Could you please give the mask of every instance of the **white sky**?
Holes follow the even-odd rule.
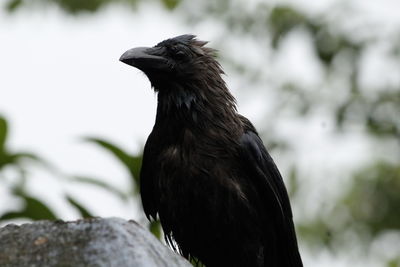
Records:
[[[129,187],[128,175],[111,156],[92,145],[83,143],[80,138],[86,136],[97,136],[107,139],[133,151],[138,151],[142,146],[153,125],[156,105],[156,96],[151,90],[146,77],[137,70],[118,61],[121,54],[128,49],[137,46],[150,46],[164,39],[184,33],[195,33],[202,39],[211,40],[215,34],[209,24],[199,25],[196,29],[190,28],[158,6],[145,5],[138,13],[119,7],[111,7],[95,15],[68,16],[52,8],[45,11],[22,10],[12,15],[0,11],[0,113],[9,119],[11,131],[10,147],[14,150],[28,150],[37,153],[54,164],[66,173],[86,175],[106,180],[122,189]],[[304,147],[312,148],[300,159],[303,169],[310,172],[315,162],[323,162],[333,157],[337,159],[326,164],[334,173],[338,164],[346,164],[350,150],[359,158],[366,157],[370,147],[365,147],[360,140],[363,136],[359,135],[337,138],[332,132],[333,124],[322,115],[305,126],[294,122],[279,126],[283,135],[287,134],[290,139],[294,131]],[[31,193],[44,199],[49,205],[62,213],[58,214],[62,219],[76,219],[77,213],[60,198],[60,193],[66,190],[87,205],[94,214],[107,217],[114,216],[129,218],[135,217],[133,203],[126,205],[108,194],[88,187],[66,185],[54,179],[53,175],[34,167],[29,182]],[[383,4],[359,0],[352,3],[362,2],[364,11],[370,12],[373,19],[379,19],[384,13],[388,24],[400,23],[400,6],[398,2],[388,0]],[[238,91],[237,78],[228,75],[228,82],[237,96],[240,110],[257,124],[261,118],[257,115],[263,108],[263,101],[259,98],[248,98]],[[333,259],[328,254],[315,257],[306,257],[307,266],[323,266],[332,261],[334,266],[347,266],[348,259]],[[5,187],[0,188],[0,210],[19,205],[6,192]],[[297,3],[311,10],[325,7],[304,0]],[[335,155],[321,155],[321,151],[335,151]],[[298,49],[302,49],[306,52],[308,48],[300,45]],[[329,4],[335,1],[320,1]],[[302,54],[294,53],[301,59]],[[324,186],[330,186],[327,180]]]

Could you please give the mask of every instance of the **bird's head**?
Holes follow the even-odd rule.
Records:
[[[146,74],[155,90],[158,91],[180,87],[185,87],[200,82],[210,82],[210,80],[223,80],[219,77],[223,72],[215,57],[215,50],[204,46],[207,42],[197,40],[194,35],[182,35],[169,39],[165,40],[152,47],[139,47],[128,50],[120,57],[120,61],[137,68]]]
[[[221,76],[223,72],[220,65],[216,59],[216,55],[215,50],[205,46],[206,42],[198,40],[194,35],[183,35],[165,40],[152,47],[140,47],[131,49],[127,51],[121,56],[120,61],[137,68],[144,72],[149,79],[153,87],[158,93],[158,111],[162,114],[168,114],[176,111],[180,114],[187,114],[186,111],[198,111],[191,114],[196,118],[198,113],[210,117],[213,121],[216,116],[223,116],[228,113],[233,115],[236,111],[235,100],[228,90],[224,81]]]

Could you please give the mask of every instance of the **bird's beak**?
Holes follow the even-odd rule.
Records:
[[[122,62],[142,70],[156,69],[157,70],[165,68],[168,64],[168,60],[161,56],[156,54],[159,49],[154,47],[153,48],[143,47],[138,47],[129,50],[122,54],[119,60]]]

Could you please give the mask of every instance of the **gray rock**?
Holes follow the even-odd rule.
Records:
[[[94,218],[70,222],[58,221],[40,221],[19,226],[11,224],[0,229],[0,266],[43,267],[51,266],[64,267],[95,267],[159,267],[163,266],[192,267],[190,263],[161,243],[149,232],[133,221],[128,221],[117,218],[104,219],[100,218]]]

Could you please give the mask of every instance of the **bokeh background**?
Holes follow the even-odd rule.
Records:
[[[299,243],[305,266],[400,266],[400,3],[396,0],[322,0],[318,1],[292,0],[277,1],[247,0],[192,1],[186,0],[2,0],[0,10],[0,224],[21,223],[33,220],[58,218],[69,220],[92,216],[132,218],[149,227],[155,235],[160,235],[158,223],[149,226],[142,213],[137,184],[143,145],[154,123],[156,98],[145,75],[118,61],[120,54],[134,46],[151,46],[164,39],[186,33],[192,33],[219,50],[219,59],[227,74],[225,78],[238,103],[238,110],[253,121],[281,171],[290,193],[298,234]]]

